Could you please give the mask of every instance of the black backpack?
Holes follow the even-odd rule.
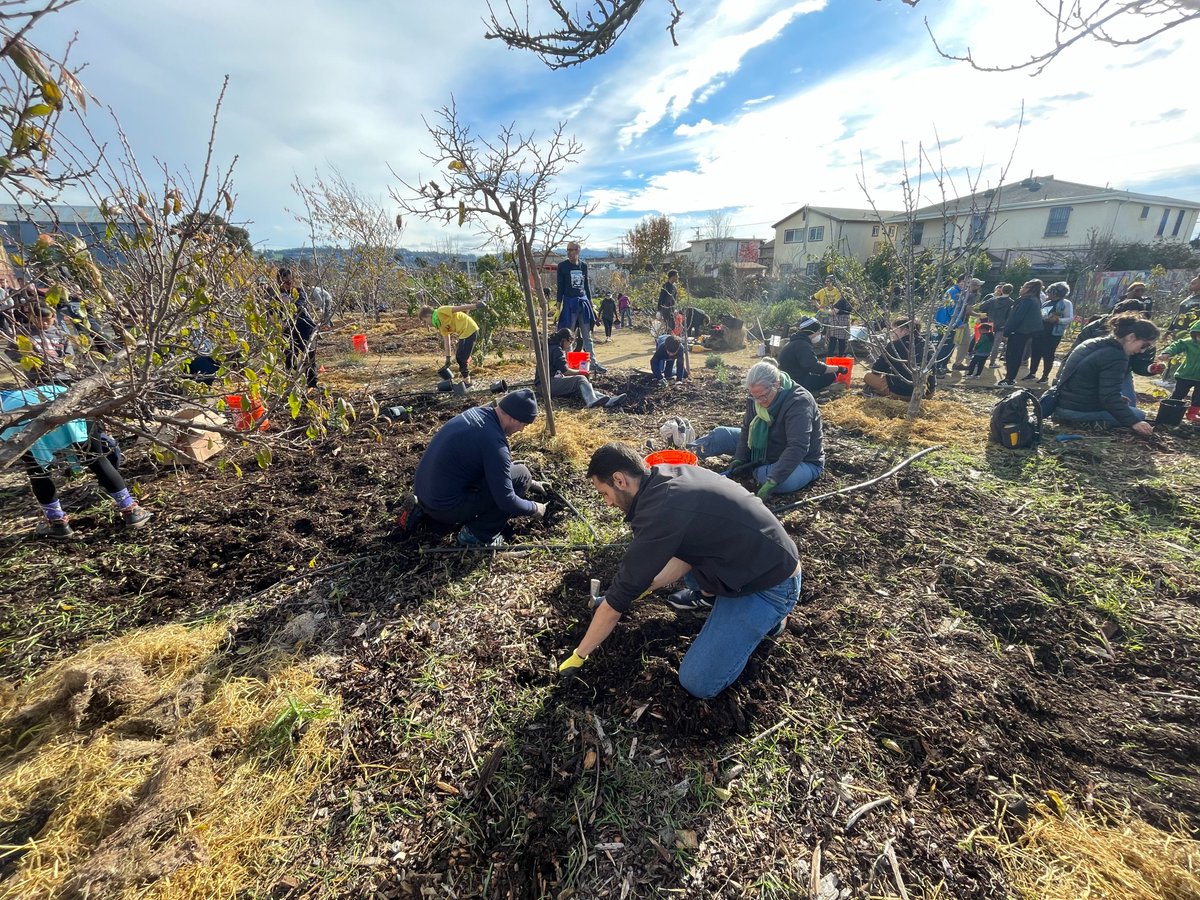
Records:
[[[1013,392],[998,402],[993,408],[991,415],[989,440],[1008,449],[1026,449],[1039,443],[1041,439],[1043,416],[1041,404],[1038,398],[1028,390],[1021,389]]]

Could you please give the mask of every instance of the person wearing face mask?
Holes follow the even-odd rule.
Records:
[[[816,319],[809,317],[801,321],[788,343],[780,352],[778,360],[779,368],[790,376],[793,382],[801,386],[814,395],[835,385],[838,374],[844,374],[844,367],[827,365],[818,356],[814,345],[820,344],[822,327]]]
[[[1068,424],[1087,422],[1129,427],[1142,436],[1149,436],[1153,429],[1145,420],[1146,414],[1124,396],[1122,389],[1130,369],[1130,357],[1143,353],[1153,346],[1159,335],[1158,326],[1134,313],[1123,313],[1110,319],[1111,335],[1086,341],[1074,348],[1063,364],[1054,386],[1058,398],[1053,417],[1057,422]]]

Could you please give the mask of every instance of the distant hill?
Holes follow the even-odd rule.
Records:
[[[315,257],[337,261],[344,252],[344,248],[328,247],[318,247],[315,251],[310,247],[265,250],[261,253],[265,259],[275,263],[309,261]],[[472,262],[478,259],[481,254],[469,253],[461,253],[453,255],[431,250],[412,250],[401,247],[396,250],[396,258],[403,266],[416,266],[419,259],[431,267],[441,263]],[[590,259],[605,257],[609,256],[609,251],[584,249],[581,253],[581,258]]]

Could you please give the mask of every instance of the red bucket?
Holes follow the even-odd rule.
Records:
[[[355,352],[364,354],[368,353],[368,349],[367,336],[364,334],[356,334],[352,336],[353,348]]]
[[[226,395],[226,406],[233,412],[235,428],[240,431],[267,430],[269,423],[265,407],[257,396],[244,397],[240,395]],[[248,403],[244,404],[245,399]]]
[[[585,352],[573,352],[566,352],[567,367],[573,369],[577,369],[583,372],[588,372],[590,365],[589,353]]]
[[[653,466],[661,464],[668,465],[695,465],[698,460],[696,454],[686,450],[670,449],[655,452],[645,457],[646,466]]]
[[[854,358],[842,357],[830,357],[825,360],[827,365],[834,366],[844,366],[848,371],[844,374],[837,374],[836,381],[849,385],[851,381],[852,372],[855,360]]]

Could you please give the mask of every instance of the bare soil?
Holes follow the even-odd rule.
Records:
[[[326,679],[348,712],[344,755],[297,821],[294,866],[275,893],[297,896],[414,896],[423,889],[490,898],[577,895],[794,896],[813,866],[858,897],[885,890],[879,856],[891,845],[916,896],[1007,897],[1011,891],[992,845],[975,839],[1056,792],[1085,807],[1094,799],[1125,806],[1156,826],[1194,831],[1199,820],[1200,604],[1194,561],[1161,545],[1195,548],[1200,518],[1194,499],[1196,437],[1184,428],[1154,450],[1121,433],[1043,447],[1037,455],[939,453],[866,491],[833,497],[783,516],[803,555],[804,592],[783,639],[758,649],[740,682],[711,702],[694,701],[677,685],[677,665],[701,623],[650,600],[626,619],[576,681],[559,681],[553,666],[583,635],[588,578],[608,581],[620,563],[621,547],[497,555],[422,552],[452,543],[444,533],[396,539],[392,511],[433,431],[480,396],[419,395],[429,378],[423,358],[377,379],[375,399],[413,407],[413,421],[389,424],[362,416],[350,429],[257,469],[247,452],[240,479],[212,470],[164,471],[136,452],[125,470],[157,515],[150,529],[115,533],[109,509],[83,478],[64,491],[81,540],[33,547],[26,487],[11,479],[0,492],[5,517],[20,524],[3,537],[8,600],[0,609],[0,674],[17,682],[87,641],[152,623],[197,621],[237,608],[236,641],[249,645],[274,640],[299,616],[317,612],[301,651],[332,655]],[[735,420],[742,401],[736,370],[723,379],[696,362],[690,383],[662,389],[634,370],[640,343],[612,358],[600,389],[629,394],[626,410],[608,418],[614,435],[641,444],[668,413],[688,416],[698,430]],[[876,476],[908,453],[830,427],[822,493]],[[536,460],[584,514],[619,541],[620,523],[564,459]],[[570,544],[565,513],[544,526],[518,521],[510,540]],[[415,358],[429,340],[398,334],[374,348]],[[951,387],[947,392],[983,413],[993,394]],[[642,784],[683,783],[684,796],[638,796]],[[0,826],[35,838],[37,809]],[[892,800],[847,830],[851,811],[884,795]],[[667,808],[683,828],[663,831]]]

